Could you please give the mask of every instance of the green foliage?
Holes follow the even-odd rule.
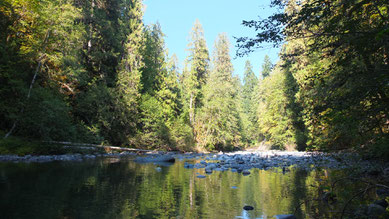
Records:
[[[235,98],[238,96],[239,91],[239,87],[236,87],[237,84],[232,77],[233,68],[229,52],[229,42],[227,36],[224,34],[220,34],[215,44],[215,51],[213,61],[214,70],[212,70],[204,90],[204,106],[201,110],[195,125],[196,140],[199,145],[210,150],[214,149],[221,150],[231,150],[234,146],[238,146],[241,140],[239,111],[236,107],[238,103]]]
[[[243,85],[241,89],[241,102],[242,102],[241,106],[243,111],[240,116],[242,124],[242,138],[249,143],[254,143],[258,138],[257,122],[256,107],[256,100],[254,99],[255,95],[256,87],[258,83],[258,80],[253,71],[251,63],[248,61],[246,61],[244,76],[243,81]],[[239,83],[238,87],[242,86]]]
[[[273,66],[271,62],[270,57],[267,55],[265,55],[263,64],[262,65],[262,70],[261,75],[262,73],[262,78],[264,79],[269,76],[272,70]]]
[[[186,68],[183,73],[182,78],[182,90],[183,98],[184,110],[188,112],[190,124],[193,126],[194,124],[196,115],[195,114],[198,108],[202,107],[203,97],[203,87],[206,83],[207,78],[209,73],[209,54],[204,35],[203,29],[201,25],[197,19],[191,31],[190,36],[191,41],[189,45],[189,49],[190,54],[186,61],[185,66]]]
[[[333,1],[325,2],[310,0],[301,2],[295,1],[284,2],[275,0],[272,5],[285,9],[264,20],[243,22],[246,26],[253,27],[259,31],[254,38],[242,38],[238,39],[239,54],[242,55],[253,50],[259,43],[268,42],[278,45],[284,41],[288,42],[284,45],[281,57],[281,71],[288,72],[287,86],[293,85],[291,92],[283,92],[287,98],[285,115],[291,122],[273,124],[296,127],[295,141],[300,141],[303,148],[306,140],[309,149],[316,150],[334,150],[358,147],[370,148],[371,153],[377,154],[376,147],[385,152],[385,146],[379,146],[388,133],[388,110],[389,78],[387,73],[388,65],[388,41],[381,40],[388,32],[388,4],[384,1]],[[276,92],[282,88],[274,86],[273,91]],[[274,133],[273,137],[283,135]]]

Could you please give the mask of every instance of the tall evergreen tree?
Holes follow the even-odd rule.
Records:
[[[251,142],[255,141],[257,135],[256,130],[256,111],[254,95],[255,89],[258,83],[258,80],[253,71],[251,63],[248,61],[246,61],[243,81],[242,94],[242,106],[244,114],[242,118],[243,122],[244,129],[245,135],[248,141]]]
[[[215,47],[213,60],[213,68],[209,77],[204,93],[204,105],[195,127],[197,141],[199,145],[211,149],[226,150],[230,149],[234,146],[237,146],[241,139],[240,130],[240,121],[239,112],[236,107],[238,104],[236,100],[239,90],[236,89],[236,80],[232,78],[233,68],[229,51],[229,42],[226,34],[219,34],[218,38],[215,43]]]
[[[272,70],[273,66],[271,62],[270,57],[267,55],[265,55],[263,64],[262,65],[262,70],[261,75],[262,73],[262,78],[264,79],[269,76]]]
[[[183,79],[185,99],[185,105],[188,111],[190,124],[193,126],[195,119],[195,115],[196,109],[202,105],[202,97],[203,99],[202,89],[205,83],[208,76],[209,66],[209,54],[208,50],[204,36],[203,29],[199,21],[197,19],[194,25],[190,34],[191,41],[189,44],[189,56],[186,63],[188,70],[183,72]]]

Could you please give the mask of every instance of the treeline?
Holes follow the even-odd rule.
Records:
[[[180,72],[176,56],[168,54],[164,41],[164,35],[159,24],[146,26],[142,23],[143,5],[140,0],[4,0],[0,6],[1,31],[0,90],[0,128],[4,136],[18,136],[41,140],[64,140],[147,148],[182,150],[209,149],[228,150],[248,142],[248,135],[243,134],[245,124],[242,123],[241,86],[239,79],[232,76],[233,70],[229,53],[229,43],[226,34],[220,34],[215,43],[215,52],[211,59],[200,22],[196,22],[190,34],[191,41],[188,47],[189,52],[184,69]]]
[[[271,43],[276,46],[282,44],[281,59],[274,69],[273,74],[263,80],[259,93],[259,117],[269,119],[259,119],[259,126],[260,132],[273,142],[285,145],[294,143],[302,149],[306,148],[316,150],[334,150],[350,148],[361,148],[374,155],[389,158],[389,152],[389,42],[389,1],[373,0],[352,0],[318,1],[314,0],[294,1],[284,1],[272,0],[272,6],[283,10],[265,19],[257,21],[243,21],[246,26],[256,28],[258,32],[255,38],[238,38],[239,54],[244,55],[264,43]]]
[[[220,34],[214,44],[214,53],[210,55],[201,25],[197,20],[190,33],[189,54],[182,69],[178,69],[178,61],[175,55],[168,54],[164,41],[164,35],[159,24],[143,25],[143,5],[141,0],[3,0],[0,4],[0,97],[0,128],[5,136],[20,136],[42,140],[63,140],[169,150],[228,150],[263,144],[279,149],[320,150],[342,149],[359,146],[379,154],[388,153],[388,111],[389,98],[388,51],[389,47],[388,6],[384,1],[287,1],[274,0],[271,5],[282,8],[279,13],[260,21],[245,21],[245,25],[256,28],[259,32],[255,38],[242,38],[237,40],[241,55],[251,51],[264,41],[279,45],[283,44],[279,62],[273,66],[268,56],[264,59],[260,79],[256,76],[250,63],[246,63],[243,82],[233,73],[227,34]]]

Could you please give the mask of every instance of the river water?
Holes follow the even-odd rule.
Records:
[[[323,194],[330,190],[329,186],[335,179],[344,175],[346,170],[340,170],[318,169],[309,171],[296,168],[290,168],[284,171],[280,168],[273,168],[268,170],[252,169],[250,175],[245,176],[240,173],[228,171],[220,172],[215,171],[209,175],[204,173],[204,169],[190,169],[184,168],[184,161],[177,161],[171,165],[166,165],[147,163],[137,163],[130,160],[120,160],[106,158],[80,162],[20,163],[0,163],[0,218],[213,218],[271,218],[275,215],[284,214],[294,214],[298,218],[332,218],[339,209],[330,200],[322,201]],[[341,189],[336,191],[336,203],[344,203],[357,188],[356,182],[345,182],[338,185],[348,189]],[[242,209],[247,205],[252,206],[255,210],[247,211]],[[207,176],[204,178],[197,178],[199,174]]]

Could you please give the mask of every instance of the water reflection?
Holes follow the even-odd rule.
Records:
[[[130,161],[105,160],[80,163],[13,164],[0,164],[0,211],[3,218],[224,218],[270,218],[278,214],[294,214],[299,218],[318,217],[327,218],[331,217],[326,208],[316,202],[305,202],[303,201],[317,199],[323,191],[320,185],[321,179],[330,176],[324,170],[311,172],[294,169],[287,171],[280,169],[266,171],[262,170],[251,170],[251,174],[247,176],[234,172],[215,172],[209,176],[201,169],[186,169],[183,162],[177,162],[172,165],[141,164]],[[249,211],[242,210],[245,205],[253,206],[255,210]],[[205,178],[196,178],[199,174],[207,176]]]

